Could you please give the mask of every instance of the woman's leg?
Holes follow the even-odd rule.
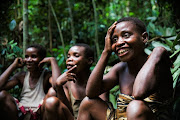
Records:
[[[106,102],[99,98],[95,99],[90,99],[87,97],[85,98],[84,98],[80,106],[78,117],[78,120],[105,120],[106,118],[106,113],[108,106],[106,103]]]
[[[72,114],[66,106],[56,97],[50,97],[46,99],[41,107],[44,108],[41,113],[43,117],[43,120],[74,120],[74,118]]]
[[[132,100],[134,101],[130,102],[127,108],[127,116],[128,120],[156,120],[156,118],[152,111],[151,110],[145,103],[146,102],[144,102],[140,100]]]
[[[17,120],[18,118],[18,112],[16,104],[14,98],[7,92],[3,90],[3,91],[0,92],[0,113],[1,119],[6,120]]]

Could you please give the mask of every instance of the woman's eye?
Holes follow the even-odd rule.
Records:
[[[116,37],[115,36],[112,40],[113,43],[117,42],[118,38]]]
[[[67,58],[71,57],[69,56],[71,55],[67,55]]]
[[[30,56],[26,55],[25,54],[25,58],[28,58]]]
[[[76,54],[73,56],[78,57],[79,57],[79,54]]]
[[[125,38],[129,38],[130,36],[130,34],[129,33],[125,33],[124,36]]]
[[[36,55],[32,55],[32,58],[37,58],[37,56]]]

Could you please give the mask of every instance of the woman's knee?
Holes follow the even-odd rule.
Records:
[[[93,106],[97,103],[97,99],[91,99],[87,97],[85,97],[81,103],[81,107],[82,106],[86,108],[89,108]]]
[[[48,111],[56,111],[60,105],[60,102],[58,98],[56,97],[50,97],[46,99],[45,102],[45,110]]]
[[[47,97],[56,96],[56,92],[52,86],[48,91],[47,95],[49,96]]]
[[[81,103],[80,108],[82,110],[91,112],[92,110],[92,112],[96,109],[101,108],[104,109],[102,108],[107,107],[107,103],[106,105],[105,102],[101,99],[98,97],[94,99],[91,99],[87,97],[85,97]]]
[[[4,90],[3,89],[0,93],[0,102],[5,101],[8,95],[8,93]]]
[[[126,110],[127,114],[128,117],[136,118],[142,116],[146,117],[150,115],[151,113],[152,115],[152,112],[149,107],[148,107],[144,101],[140,100],[132,100],[134,101],[130,102],[127,108],[127,112]]]

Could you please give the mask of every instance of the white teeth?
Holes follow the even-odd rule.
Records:
[[[117,54],[122,54],[126,52],[127,51],[129,50],[121,50],[117,52],[119,53]]]

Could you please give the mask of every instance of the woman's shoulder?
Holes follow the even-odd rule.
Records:
[[[21,84],[23,84],[26,73],[25,71],[22,71],[17,73],[9,80],[16,80]]]
[[[111,68],[118,71],[124,70],[127,66],[127,63],[125,62],[120,62],[116,64]]]

